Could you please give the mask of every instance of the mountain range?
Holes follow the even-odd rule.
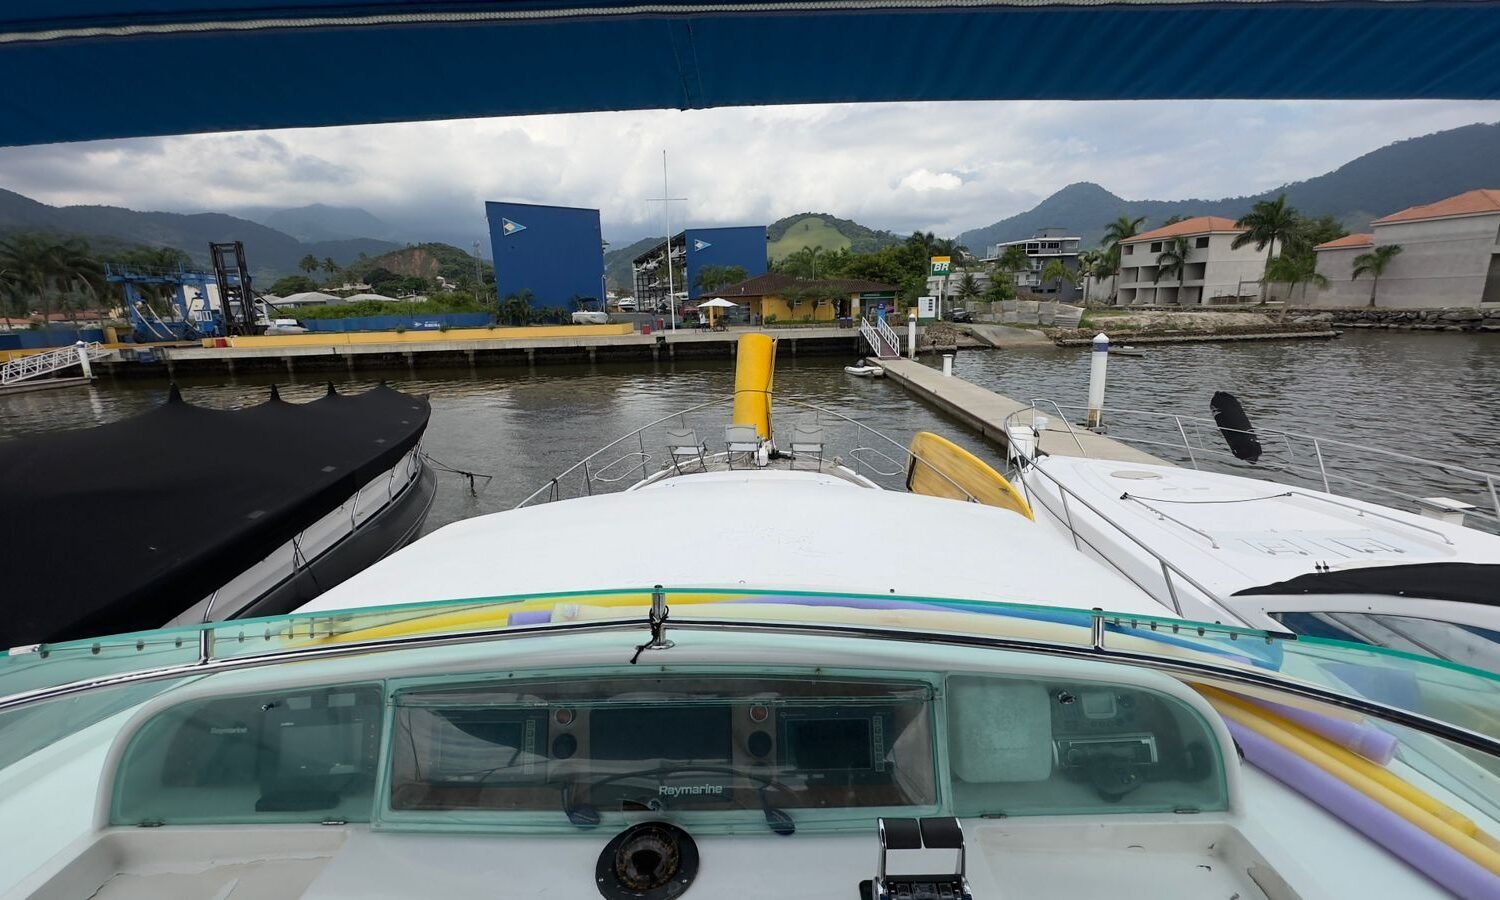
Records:
[[[1252,195],[1231,198],[1170,201],[1123,199],[1095,183],[1076,183],[1059,190],[1032,209],[960,235],[959,242],[978,255],[997,243],[1031,237],[1043,228],[1060,227],[1082,238],[1083,247],[1099,246],[1106,224],[1121,216],[1146,216],[1146,229],[1160,224],[1172,216],[1213,215],[1239,219],[1256,201],[1271,199],[1284,192],[1290,205],[1309,216],[1332,215],[1352,231],[1367,230],[1370,220],[1411,206],[1428,203],[1473,189],[1500,187],[1500,123],[1471,125],[1393,143],[1357,158],[1324,175]]]
[[[188,253],[197,265],[209,265],[209,242],[242,240],[253,275],[260,279],[297,272],[300,259],[309,254],[320,260],[330,257],[342,266],[354,262],[362,254],[373,256],[401,247],[394,242],[363,237],[341,237],[337,239],[304,241],[277,229],[242,218],[221,213],[196,213],[142,212],[113,206],[50,206],[11,191],[0,189],[0,233],[41,232],[82,236],[90,240],[97,252],[133,245],[176,247]]]
[[[1058,227],[1080,236],[1085,247],[1099,245],[1106,224],[1121,216],[1145,217],[1148,229],[1173,216],[1214,215],[1237,218],[1258,201],[1286,192],[1289,202],[1307,216],[1332,215],[1352,230],[1363,230],[1374,217],[1475,189],[1500,187],[1500,123],[1470,125],[1398,142],[1365,154],[1324,175],[1257,194],[1229,198],[1180,200],[1127,200],[1092,182],[1075,183],[1055,192],[1032,209],[959,235],[959,242],[981,255],[997,242],[1027,238],[1044,228]],[[0,188],[0,235],[31,231],[84,236],[103,254],[134,245],[177,247],[206,267],[209,241],[243,240],[253,273],[260,278],[293,274],[303,257],[330,258],[346,268],[361,259],[416,245],[406,237],[410,225],[388,222],[363,209],[316,204],[293,208],[263,207],[200,213],[143,212],[112,206],[51,206]],[[825,212],[805,212],[785,217],[768,226],[770,256],[778,259],[806,245],[868,253],[902,238]],[[630,289],[630,261],[661,238],[646,238],[607,252],[605,260],[610,287]]]

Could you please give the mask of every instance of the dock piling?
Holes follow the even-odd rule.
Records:
[[[1109,338],[1102,332],[1093,337],[1088,398],[1087,425],[1091,428],[1097,428],[1101,425],[1107,375],[1107,365],[1109,350]]]

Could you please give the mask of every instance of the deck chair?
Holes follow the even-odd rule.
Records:
[[[689,429],[667,430],[667,440],[672,464],[677,473],[681,474],[680,465],[682,461],[696,458],[702,470],[706,471],[706,463],[705,459],[706,447],[699,439],[695,430]]]
[[[811,456],[817,460],[817,467],[820,472],[823,459],[824,445],[824,431],[822,426],[817,424],[793,424],[789,447],[792,454],[792,467],[795,468],[797,460],[804,454]]]
[[[746,453],[753,454],[759,450],[761,443],[757,429],[752,425],[744,425],[732,424],[725,427],[725,442],[729,467],[733,468],[733,454],[738,453]]]

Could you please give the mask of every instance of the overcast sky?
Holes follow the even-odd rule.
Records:
[[[1021,212],[1069,182],[1093,181],[1128,199],[1214,198],[1251,193],[1322,173],[1389,142],[1471,123],[1500,121],[1500,102],[1278,102],[1212,101],[1068,102],[1064,101],[838,105],[605,113],[152,138],[0,150],[0,185],[51,204],[105,204],[152,210],[195,211],[318,203],[362,207],[393,224],[403,240],[440,239],[466,243],[484,236],[483,200],[506,200],[601,208],[605,237],[618,244],[661,231],[661,204],[646,201],[662,195],[662,149],[669,151],[671,196],[689,198],[673,207],[673,225],[761,224],[799,211],[824,211],[902,233],[918,228],[949,236]]]

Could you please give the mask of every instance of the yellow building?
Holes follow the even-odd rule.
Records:
[[[753,325],[800,322],[831,322],[843,318],[857,318],[883,303],[888,311],[895,308],[896,288],[892,285],[861,279],[801,279],[779,273],[767,273],[704,295],[721,297],[748,308]]]

